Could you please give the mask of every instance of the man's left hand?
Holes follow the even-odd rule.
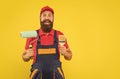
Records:
[[[65,55],[67,53],[66,48],[67,47],[59,45],[59,52],[63,55]]]

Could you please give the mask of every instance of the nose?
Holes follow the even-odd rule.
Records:
[[[48,15],[47,17],[46,15],[45,19],[49,19]]]

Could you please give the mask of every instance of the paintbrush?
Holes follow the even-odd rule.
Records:
[[[66,39],[64,35],[60,35],[58,36],[59,40],[59,44],[62,46],[64,46],[64,45],[66,41]]]

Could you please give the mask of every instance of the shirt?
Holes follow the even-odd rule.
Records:
[[[55,30],[53,29],[47,34],[42,31],[42,29],[39,29],[39,32],[38,32],[40,36],[40,41],[41,45],[52,45],[54,41],[54,32]],[[26,50],[29,49],[29,45],[32,44],[33,47],[32,47],[34,51],[34,57],[33,58],[35,62],[36,58],[36,48],[37,42],[37,38],[33,37],[35,38],[27,38],[25,48]],[[59,31],[56,30],[56,34],[57,32],[56,36],[57,34],[57,39],[59,35],[63,35],[63,33]],[[67,43],[67,39],[64,45],[66,48],[70,48],[69,47]],[[59,42],[59,39],[58,40]],[[58,47],[58,49],[59,49],[59,48]],[[58,58],[59,58],[59,57],[58,56]]]

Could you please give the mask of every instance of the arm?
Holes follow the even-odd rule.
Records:
[[[67,48],[64,46],[59,46],[59,50],[62,55],[63,55],[66,60],[71,60],[72,58],[72,53],[70,49],[71,48]]]
[[[71,60],[72,58],[72,53],[67,43],[67,40],[64,36],[65,40],[62,39],[58,36],[60,35],[64,35],[62,32],[58,31],[57,30],[57,34],[59,42],[60,43],[60,41],[65,41],[65,43],[62,47],[59,43],[58,48],[59,46],[59,52],[63,55],[66,60]]]
[[[66,53],[64,54],[64,58],[67,60],[71,60],[72,58],[72,53],[70,49],[68,49],[70,48],[66,49]]]
[[[25,50],[22,55],[22,59],[26,62],[28,62],[31,58],[32,60],[33,54],[34,53],[32,48],[28,47],[30,46],[30,42],[34,39],[30,38],[27,38],[25,48]]]

